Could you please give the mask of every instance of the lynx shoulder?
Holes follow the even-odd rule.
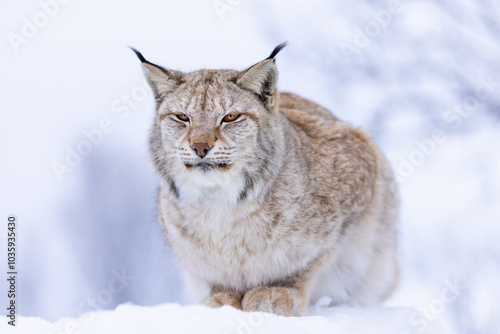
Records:
[[[197,301],[213,307],[229,305],[248,311],[263,311],[288,316],[305,314],[308,304],[323,296],[329,296],[334,304],[373,305],[383,301],[397,285],[398,269],[395,252],[398,200],[390,167],[368,133],[340,120],[329,111],[313,102],[290,93],[279,93],[276,87],[278,78],[275,56],[286,45],[280,44],[268,58],[244,70],[202,70],[186,73],[165,68],[150,62],[135,50],[155,97],[157,113],[150,132],[150,157],[159,178],[158,207],[160,223],[184,273],[187,291]]]

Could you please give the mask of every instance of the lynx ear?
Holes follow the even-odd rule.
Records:
[[[257,95],[267,109],[272,110],[275,104],[276,98],[276,88],[278,76],[278,72],[276,66],[274,57],[288,44],[285,42],[277,46],[273,51],[269,57],[262,61],[241,72],[236,81],[239,86]]]
[[[142,68],[148,83],[153,91],[156,103],[156,107],[158,108],[160,104],[168,93],[172,92],[174,90],[180,85],[182,78],[183,74],[182,72],[166,69],[158,65],[152,63],[146,60],[140,52],[134,48],[130,47],[135,53],[141,62],[142,64]]]

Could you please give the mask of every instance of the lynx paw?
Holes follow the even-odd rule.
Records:
[[[259,311],[271,313],[284,316],[299,316],[305,314],[307,307],[304,296],[297,290],[292,288],[276,287],[260,287],[251,290],[246,293],[241,303],[244,311]]]
[[[241,302],[243,296],[235,294],[226,292],[220,292],[214,294],[207,298],[202,301],[201,304],[207,306],[216,308],[225,305],[229,305],[241,310],[242,308]]]

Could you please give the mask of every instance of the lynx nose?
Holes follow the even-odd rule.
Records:
[[[200,158],[204,158],[210,149],[211,149],[208,143],[194,143],[192,146],[192,148]]]

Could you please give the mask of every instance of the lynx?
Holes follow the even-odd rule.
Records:
[[[389,165],[367,132],[340,120],[326,109],[304,98],[277,90],[278,75],[275,58],[286,44],[279,44],[269,57],[242,71],[204,69],[188,73],[168,69],[147,61],[140,52],[134,49],[153,92],[157,111],[151,130],[149,144],[151,160],[159,177],[158,216],[168,242],[179,261],[188,293],[200,303],[214,307],[229,305],[245,311],[263,311],[285,316],[300,316],[306,313],[309,305],[323,296],[328,296],[334,305],[343,304],[361,306],[375,305],[389,296],[397,284],[398,268],[396,257],[396,227],[398,199]]]

